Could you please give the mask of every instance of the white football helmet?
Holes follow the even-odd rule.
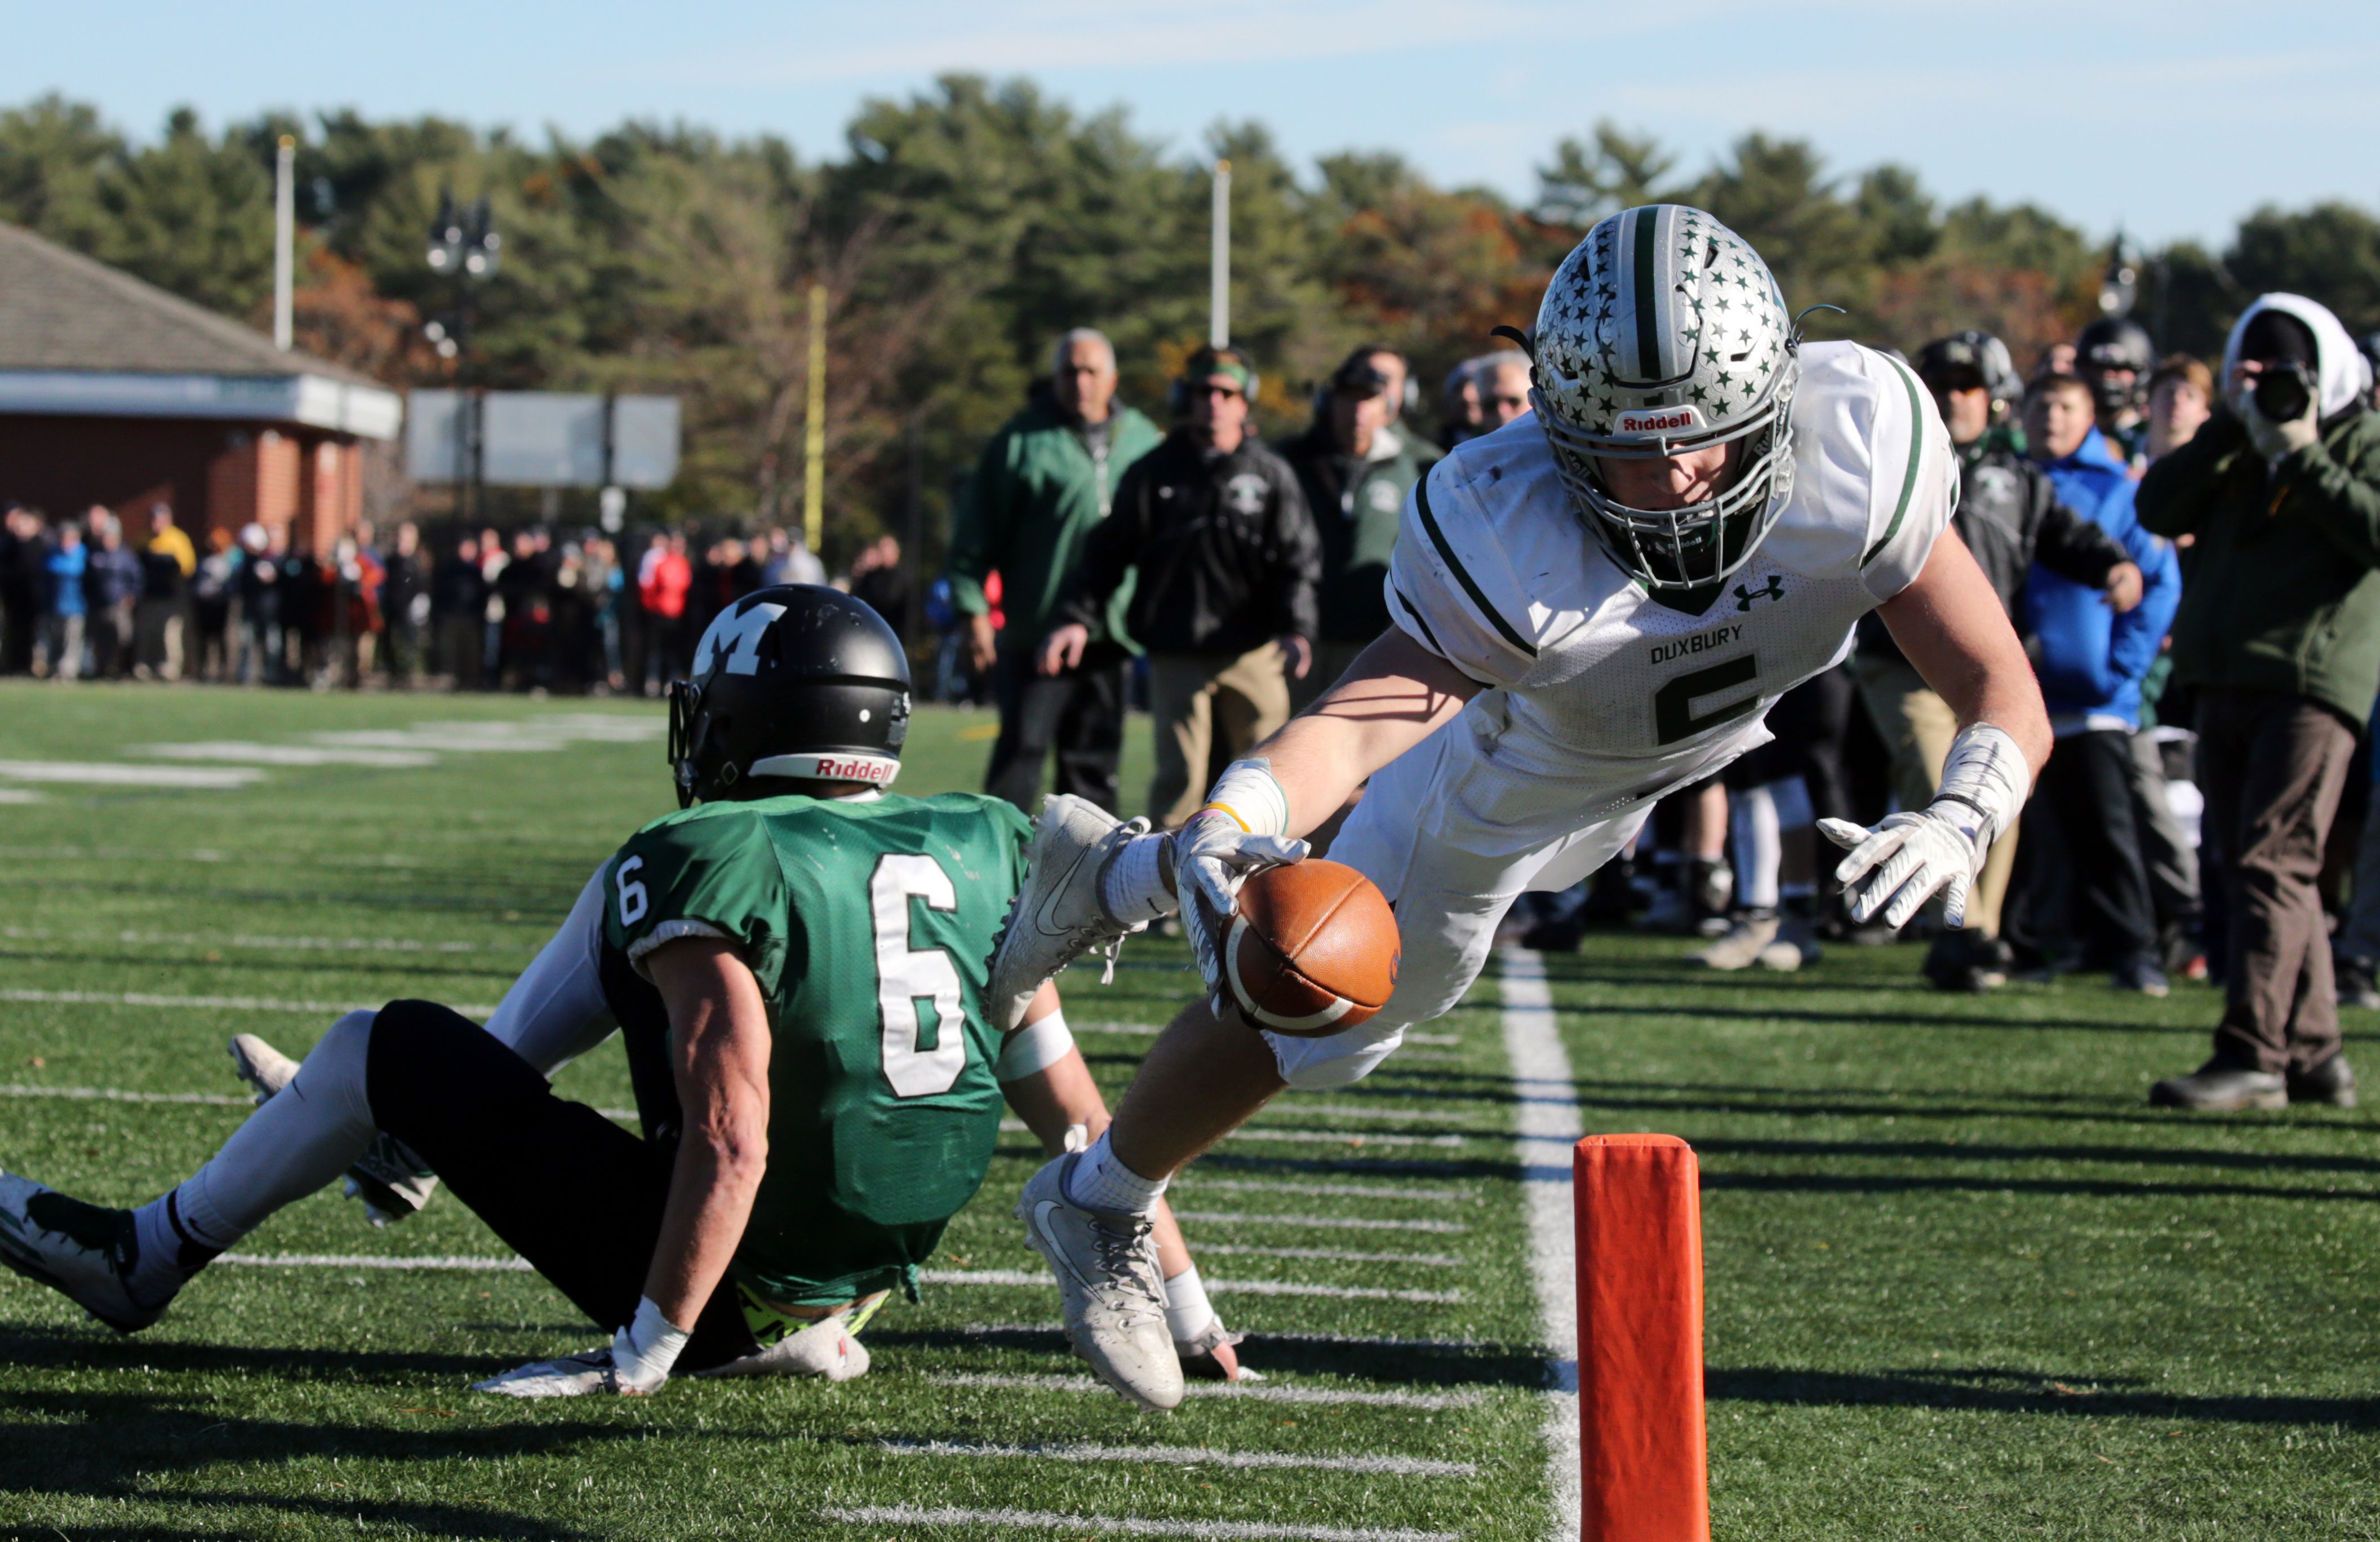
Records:
[[[1655,204],[1622,211],[1599,222],[1560,265],[1545,293],[1535,333],[1533,405],[1575,508],[1620,565],[1653,589],[1694,589],[1714,584],[1735,572],[1753,553],[1790,496],[1792,478],[1790,408],[1798,372],[1797,334],[1775,277],[1752,247],[1705,212],[1679,204]],[[1660,458],[1742,440],[1733,475],[1713,498],[1673,510],[1640,509],[1617,502],[1599,479],[1599,460]]]

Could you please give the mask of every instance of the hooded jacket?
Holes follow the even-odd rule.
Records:
[[[2042,466],[2059,500],[2119,544],[2144,576],[2143,601],[2131,611],[2118,614],[2101,591],[2037,565],[2023,586],[2022,625],[2033,638],[2035,667],[2054,727],[2060,735],[2096,728],[2135,730],[2140,726],[2142,687],[2175,615],[2182,592],[2179,565],[2170,544],[2141,528],[2134,510],[2135,489],[2126,462],[2095,428],[2072,454]]]
[[[2316,338],[2319,431],[2315,442],[2268,465],[2252,449],[2244,426],[2227,406],[2188,443],[2155,463],[2138,487],[2137,506],[2141,524],[2160,536],[2196,538],[2187,562],[2187,585],[2173,632],[2176,679],[2202,688],[2253,690],[2305,697],[2325,705],[2361,730],[2368,720],[2380,682],[2380,417],[2362,407],[2363,369],[2347,332],[2328,310],[2300,296],[2277,294],[2263,297],[2242,315],[2227,346],[2222,379],[2229,381],[2245,327],[2261,310],[2277,309],[2304,322]]]

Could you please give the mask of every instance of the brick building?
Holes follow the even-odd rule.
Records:
[[[268,336],[13,225],[0,224],[0,495],[68,516],[96,503],[134,517],[160,500],[171,504],[185,528],[238,528],[251,521],[287,529],[293,547],[322,551],[360,516],[362,496],[361,440],[394,440],[403,422],[401,395],[353,371],[301,353],[278,350]]]

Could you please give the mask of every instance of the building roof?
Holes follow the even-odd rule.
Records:
[[[304,353],[280,350],[261,333],[14,225],[0,223],[0,410],[122,413],[141,416],[284,416],[271,403],[287,395],[295,419],[387,437],[393,434],[402,398],[358,372]],[[294,406],[301,396],[341,404],[324,410]]]
[[[0,223],[0,370],[72,370],[236,375],[319,374],[358,384],[377,384],[357,372],[306,354],[279,350],[268,335],[15,225]]]

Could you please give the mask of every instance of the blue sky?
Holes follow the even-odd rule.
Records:
[[[1027,75],[1079,108],[1125,104],[1136,126],[1191,153],[1218,118],[1260,118],[1301,159],[1350,147],[1395,149],[1444,183],[1483,183],[1525,198],[1551,143],[1604,117],[1655,133],[1697,168],[1751,127],[1811,138],[1842,171],[1889,159],[1913,165],[1937,198],[2033,199],[2098,234],[2121,223],[2145,239],[2223,239],[2239,215],[2267,200],[2292,206],[2327,196],[2380,203],[2380,5],[2266,6],[2164,0],[1754,4],[1732,0],[1479,0],[1458,6],[1403,0],[1034,0],[1010,5],[935,0],[765,4],[746,0],[339,7],[267,0],[227,5],[0,2],[0,103],[55,91],[96,103],[121,128],[152,136],[172,105],[193,104],[212,124],[273,107],[355,106],[374,116],[434,112],[482,124],[586,133],[635,115],[785,135],[807,158],[840,154],[842,124],[866,97],[907,95],[947,69]]]

